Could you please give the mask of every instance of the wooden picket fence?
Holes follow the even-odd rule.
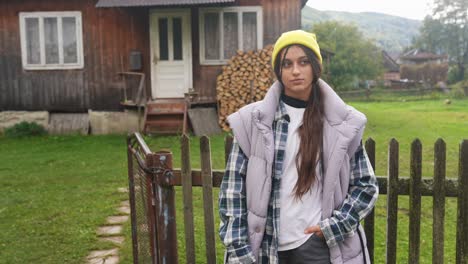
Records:
[[[178,263],[178,249],[176,232],[175,201],[174,186],[182,186],[185,235],[185,255],[187,263],[196,263],[195,253],[194,217],[192,187],[202,187],[206,253],[206,264],[216,264],[216,254],[215,237],[217,230],[214,220],[213,187],[219,187],[225,170],[212,170],[210,140],[205,136],[200,138],[200,146],[201,170],[195,170],[191,168],[189,137],[184,134],[181,138],[181,169],[172,169],[172,153],[166,151],[153,153],[139,134],[136,133],[128,137],[128,167],[132,228],[133,250],[134,263]],[[422,178],[421,166],[422,160],[422,145],[418,139],[412,142],[411,149],[410,178],[399,177],[399,143],[394,138],[388,144],[388,177],[377,177],[381,194],[387,194],[387,216],[386,263],[392,264],[397,263],[397,227],[398,195],[409,196],[409,250],[408,263],[419,263],[421,223],[421,196],[433,196],[433,220],[432,263],[444,263],[444,249],[445,197],[457,197],[456,264],[468,264],[468,140],[463,140],[459,147],[459,172],[458,179],[446,178],[446,143],[441,139],[436,140],[434,150],[434,178]],[[370,256],[373,263],[374,255],[374,214],[373,210],[364,222]],[[375,141],[369,138],[364,144],[371,164],[375,170]],[[225,160],[227,160],[232,144],[232,137],[228,136],[225,141]]]

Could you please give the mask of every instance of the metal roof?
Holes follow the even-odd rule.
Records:
[[[447,56],[445,55],[440,55],[425,51],[426,50],[416,49],[412,49],[401,56],[400,59],[415,60],[428,60],[443,59]]]
[[[224,3],[234,3],[236,0],[99,0],[96,5],[96,7],[122,7],[145,6],[164,6],[185,5],[211,4]]]

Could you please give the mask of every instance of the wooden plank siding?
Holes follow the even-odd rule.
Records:
[[[263,46],[273,44],[276,40],[283,32],[301,28],[301,10],[302,6],[301,1],[267,0],[238,0],[233,4],[237,6],[262,6],[263,11]],[[216,78],[222,71],[222,65],[200,65],[199,22],[199,8],[195,7],[191,9],[193,69],[193,82],[195,91],[199,93],[195,103],[216,103]]]
[[[96,0],[26,0],[24,1],[8,1],[0,3],[0,111],[9,110],[25,110],[36,111],[41,110],[65,112],[85,112],[89,109],[110,111],[121,110],[120,102],[125,98],[122,89],[124,83],[116,73],[123,71],[127,71],[129,67],[129,54],[133,49],[142,52],[143,71],[146,76],[146,95],[151,95],[151,74],[149,11],[154,7],[116,8],[95,8]],[[23,70],[21,62],[21,50],[19,20],[19,12],[32,12],[35,11],[80,11],[82,16],[84,68],[73,70]],[[273,44],[282,32],[301,28],[301,1],[263,0],[238,0],[232,4],[218,6],[263,6],[263,45]],[[193,88],[199,94],[194,103],[216,103],[216,77],[221,73],[222,65],[200,65],[199,9],[206,6],[183,6],[173,8],[191,8],[191,18]]]
[[[264,34],[264,45],[273,44],[276,40],[283,32],[287,31],[301,28],[301,10],[302,6],[301,1],[268,0],[262,0],[263,12]]]
[[[120,102],[123,98],[122,83],[116,73],[128,69],[129,54],[131,50],[141,51],[143,55],[143,66],[149,82],[149,56],[148,11],[144,8],[95,8],[96,0],[77,0],[63,1],[59,0],[45,1],[28,0],[24,1],[10,1],[2,2],[0,10],[0,110],[39,110],[77,112],[84,112],[89,109],[98,110],[120,110]],[[71,70],[26,70],[22,69],[19,18],[19,12],[34,12],[36,11],[80,11],[82,18],[84,69]]]

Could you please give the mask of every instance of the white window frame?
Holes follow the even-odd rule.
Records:
[[[84,66],[82,32],[82,17],[80,11],[66,11],[62,12],[19,12],[20,36],[21,44],[22,64],[24,69],[29,70],[52,70],[75,69],[82,69]],[[76,22],[77,63],[64,63],[63,49],[62,20],[63,17],[74,17]],[[58,31],[57,29],[58,39],[59,63],[53,64],[46,64],[45,51],[44,28],[44,18],[51,18],[57,18],[57,23]],[[25,21],[26,18],[39,18],[39,34],[40,64],[29,64],[27,60],[26,24]]]
[[[225,65],[230,58],[223,58],[224,54],[224,42],[223,44],[224,36],[224,24],[223,16],[225,12],[236,12],[238,16],[238,50],[243,50],[243,26],[242,28],[243,20],[242,22],[243,16],[241,15],[245,12],[256,12],[257,16],[257,48],[260,49],[263,47],[263,14],[261,6],[241,6],[237,7],[213,8],[201,8],[199,14],[200,49],[199,53],[200,55],[200,65]],[[220,51],[220,55],[221,59],[212,60],[210,59],[205,59],[205,44],[204,17],[205,13],[218,13],[219,21]]]

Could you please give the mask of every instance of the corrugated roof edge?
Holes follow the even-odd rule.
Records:
[[[141,1],[137,3],[131,0],[125,1],[119,1],[116,4],[115,1],[103,0],[99,0],[96,5],[97,8],[112,7],[131,7],[154,6],[171,6],[194,5],[211,4],[222,3],[234,3],[236,0],[207,0],[203,1],[191,0],[193,1],[188,0],[185,2],[174,3],[171,1],[166,2],[164,1],[157,1],[158,3],[155,3],[156,1],[152,0]]]

